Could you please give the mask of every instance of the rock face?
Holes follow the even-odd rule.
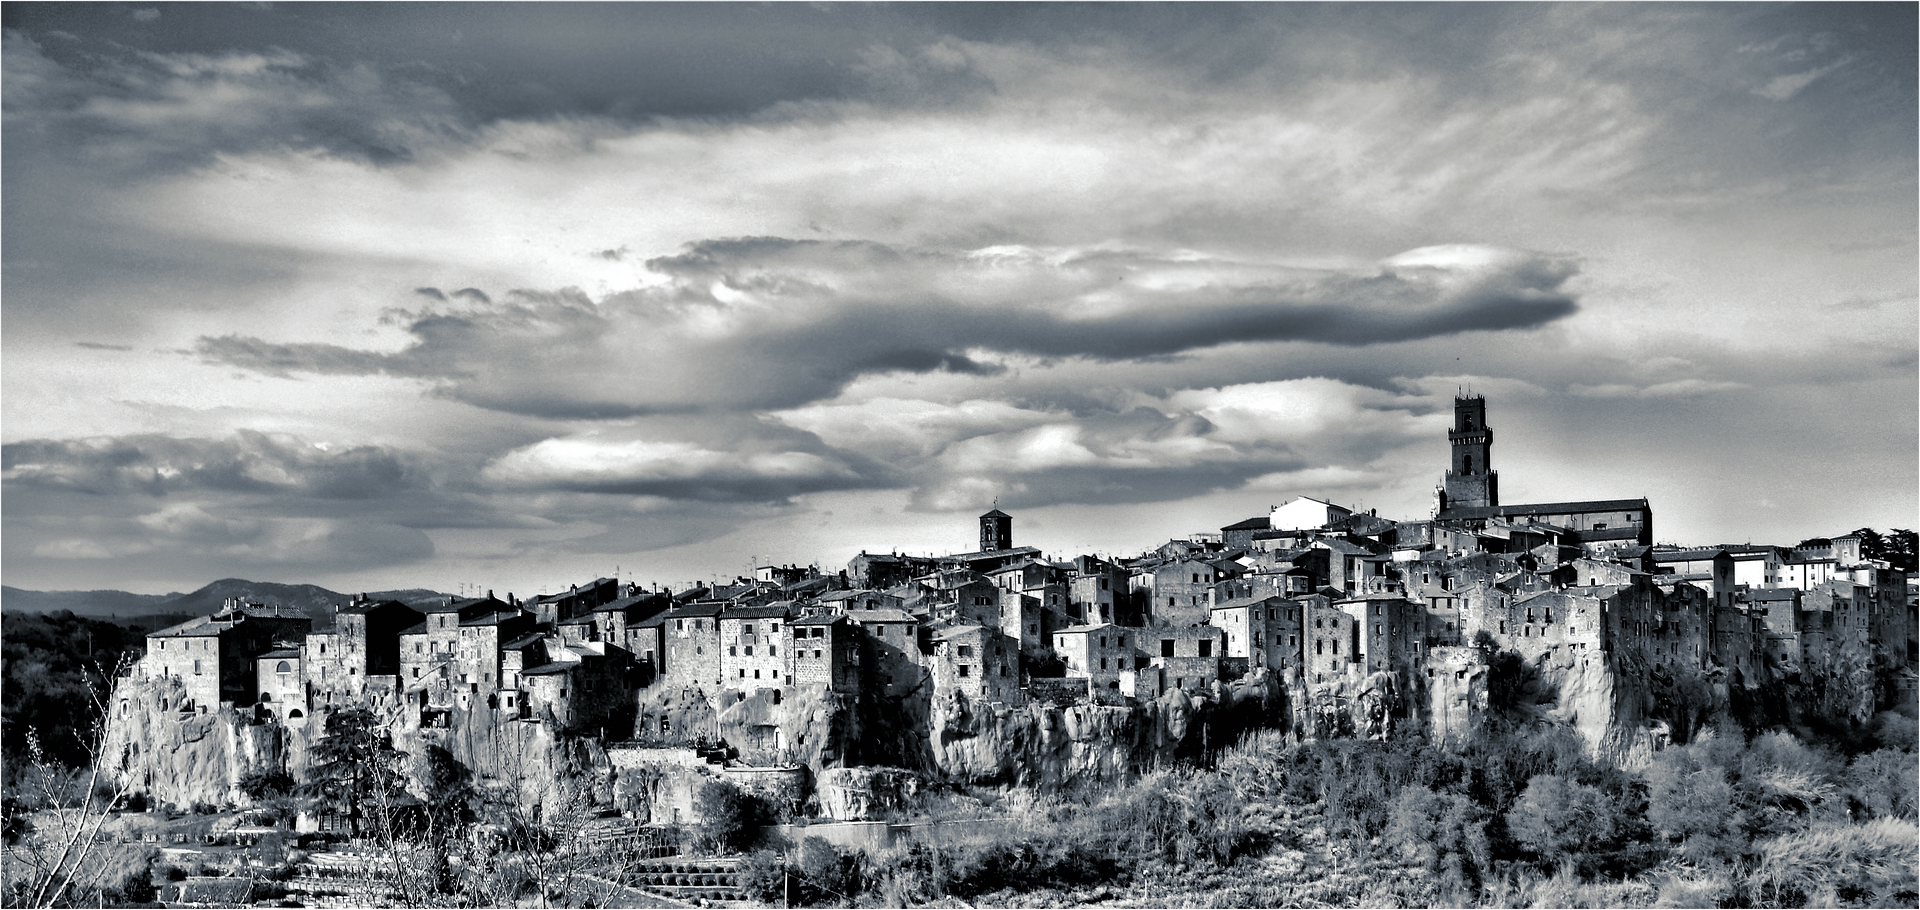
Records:
[[[178,678],[135,676],[123,680],[115,693],[103,751],[119,780],[131,780],[153,800],[184,809],[199,803],[218,805],[245,802],[237,783],[249,773],[285,771],[293,736],[279,724],[257,724],[228,708],[206,714],[185,715],[160,709],[162,704],[178,705],[186,694]]]
[[[1130,706],[1082,704],[1063,707],[1040,703],[1012,706],[970,701],[955,692],[935,704],[928,737],[934,775],[968,783],[998,783],[1048,789],[1072,783],[1121,783],[1197,748],[1225,744],[1245,726],[1233,710],[1266,705],[1285,699],[1271,677],[1261,672],[1248,680],[1217,688],[1214,695],[1193,697],[1173,690],[1156,701]]]
[[[906,807],[921,788],[918,775],[904,769],[859,767],[829,769],[821,774],[816,783],[816,793],[821,815],[845,821],[875,820],[884,818],[889,812]]]

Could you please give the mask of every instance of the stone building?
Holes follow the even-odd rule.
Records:
[[[620,586],[616,580],[608,578],[597,578],[584,586],[572,584],[567,591],[549,595],[542,595],[529,601],[526,605],[540,623],[551,624],[583,615],[595,607],[618,599],[621,595]]]
[[[262,605],[229,600],[219,612],[147,634],[147,652],[142,664],[148,675],[177,677],[185,687],[185,703],[172,707],[210,714],[224,703],[246,707],[258,702],[256,662],[262,654],[276,649],[284,642],[303,642],[313,621],[305,615]]]
[[[299,721],[306,717],[309,710],[306,696],[304,676],[301,666],[302,654],[300,648],[278,648],[261,654],[256,663],[256,689],[258,693],[259,716],[268,719],[287,721]]]
[[[971,700],[1015,704],[1024,703],[1024,697],[1019,670],[1019,648],[1016,640],[994,629],[976,625],[948,627],[933,633],[932,676],[936,693],[959,692]]]
[[[1121,608],[1127,602],[1130,587],[1128,570],[1110,562],[1091,556],[1079,556],[1072,561],[1069,573],[1067,614],[1078,623],[1093,623],[1122,622]]]
[[[1310,683],[1324,683],[1347,675],[1352,664],[1359,659],[1359,637],[1355,617],[1329,603],[1303,602],[1302,636],[1302,651],[1303,679]]]
[[[1357,666],[1363,673],[1397,672],[1405,683],[1411,681],[1424,664],[1423,651],[1426,626],[1425,606],[1400,596],[1377,595],[1341,601],[1334,605],[1354,619],[1353,629],[1356,640],[1348,644],[1358,646]]]
[[[392,681],[402,675],[400,633],[422,621],[423,613],[399,601],[374,602],[363,595],[333,610],[328,627],[311,629],[303,642],[305,654],[304,676],[313,702],[321,705],[363,699],[376,679],[386,680],[377,685],[392,689]]]
[[[863,690],[898,698],[916,689],[923,683],[924,675],[918,638],[919,622],[913,615],[899,610],[850,610],[844,615],[863,632],[860,641],[860,663],[866,675],[862,682]]]
[[[1241,574],[1238,566],[1224,561],[1187,558],[1174,560],[1155,567],[1143,580],[1148,580],[1148,617],[1152,625],[1180,627],[1206,621],[1212,605],[1223,599],[1223,583]]]
[[[722,678],[725,688],[745,695],[762,689],[781,690],[791,681],[791,630],[788,626],[788,607],[777,605],[727,608],[719,614]]]
[[[663,660],[659,678],[663,684],[672,687],[694,688],[716,693],[724,687],[720,619],[724,604],[710,601],[681,605],[662,615]]]
[[[1187,690],[1207,688],[1222,677],[1221,670],[1222,660],[1226,655],[1226,631],[1204,623],[1195,623],[1179,627],[1158,627],[1143,631],[1147,637],[1147,662],[1161,673],[1160,687],[1164,690]]]
[[[860,693],[860,631],[844,614],[822,613],[793,620],[790,625],[793,639],[792,675],[795,686],[816,688],[844,694]]]
[[[1065,664],[1067,677],[1082,677],[1091,679],[1095,688],[1114,690],[1119,688],[1122,671],[1137,669],[1144,663],[1138,653],[1145,631],[1111,624],[1093,624],[1069,627],[1051,634],[1054,651]]]

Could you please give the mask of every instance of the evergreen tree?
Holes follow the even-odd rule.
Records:
[[[331,713],[325,721],[325,736],[310,748],[310,780],[298,789],[298,795],[318,801],[326,810],[347,817],[353,837],[361,837],[368,808],[378,808],[406,798],[402,768],[406,755],[393,747],[390,736],[367,708],[348,708]]]

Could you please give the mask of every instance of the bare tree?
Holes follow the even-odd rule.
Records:
[[[131,776],[125,773],[125,755],[105,755],[121,681],[132,666],[127,657],[109,674],[94,666],[88,686],[94,717],[81,741],[89,759],[86,769],[72,770],[46,755],[36,731],[28,731],[29,764],[19,772],[22,794],[37,804],[32,828],[6,856],[4,901],[7,906],[45,907],[97,900],[104,868],[100,852],[103,828],[132,789]]]

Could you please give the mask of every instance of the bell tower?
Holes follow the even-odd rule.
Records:
[[[996,508],[980,517],[980,552],[986,552],[1012,549],[1012,517]]]
[[[1498,506],[1497,473],[1491,468],[1490,453],[1493,435],[1485,420],[1486,404],[1484,396],[1470,394],[1455,399],[1455,424],[1448,434],[1452,453],[1451,466],[1445,476],[1443,504],[1445,508]]]

